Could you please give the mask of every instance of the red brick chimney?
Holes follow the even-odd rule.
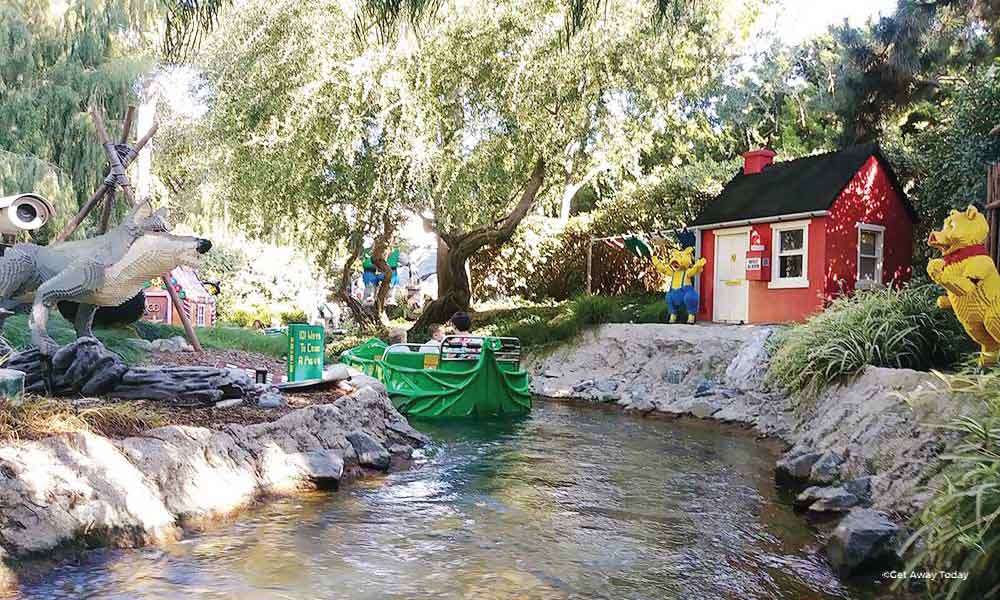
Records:
[[[764,168],[772,163],[776,153],[768,148],[762,148],[761,149],[749,151],[743,154],[744,160],[744,175],[759,174]]]

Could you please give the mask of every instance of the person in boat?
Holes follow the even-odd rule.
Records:
[[[471,317],[465,312],[455,312],[451,319],[450,323],[454,331],[448,344],[450,352],[448,356],[454,358],[463,355],[477,352],[479,344],[477,339],[473,339],[471,335]]]
[[[407,330],[400,328],[393,328],[388,335],[388,341],[390,350],[394,352],[399,351],[411,351],[407,345]]]
[[[441,324],[433,323],[428,326],[428,333],[430,334],[430,338],[420,347],[420,352],[431,353],[438,353],[441,343],[445,336],[444,326]]]

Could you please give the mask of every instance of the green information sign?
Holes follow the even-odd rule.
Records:
[[[288,340],[289,344],[287,362],[287,373],[289,382],[302,381],[312,379],[321,379],[324,365],[325,334],[324,327],[319,325],[291,324],[288,328]]]

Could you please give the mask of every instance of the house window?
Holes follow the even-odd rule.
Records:
[[[797,222],[779,223],[772,225],[772,263],[775,268],[769,288],[785,288],[808,287],[808,231],[809,221],[795,221]]]
[[[883,226],[858,223],[857,288],[864,288],[882,285],[884,233],[885,229]]]
[[[204,326],[206,321],[206,306],[203,304],[197,304],[196,321],[197,326]]]

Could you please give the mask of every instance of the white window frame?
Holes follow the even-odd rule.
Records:
[[[857,242],[856,271],[855,285],[856,289],[863,289],[882,286],[884,285],[884,252],[885,234],[886,228],[880,225],[858,222],[856,226],[858,230]],[[877,234],[878,241],[876,247],[876,272],[879,278],[875,281],[861,280],[861,235],[862,231],[868,231]]]
[[[206,321],[207,311],[205,304],[198,303],[196,309],[196,325],[201,326],[205,326]]]
[[[809,288],[808,268],[809,254],[809,231],[811,219],[772,223],[771,267],[772,277],[768,284],[768,289],[803,288]],[[780,277],[780,233],[789,230],[803,230],[802,265],[802,275],[798,277]],[[800,252],[787,252],[783,255],[794,255]]]

